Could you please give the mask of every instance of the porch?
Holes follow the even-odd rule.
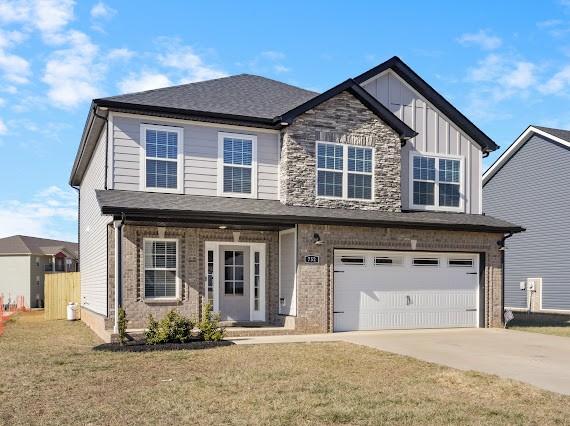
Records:
[[[295,319],[286,308],[292,305],[293,293],[283,294],[280,290],[280,272],[285,273],[280,257],[280,234],[285,230],[276,227],[258,226],[173,224],[167,223],[154,224],[126,220],[121,224],[113,223],[108,227],[109,271],[109,300],[110,314],[106,321],[106,329],[114,330],[115,296],[125,310],[129,323],[129,333],[142,334],[148,322],[149,314],[158,320],[174,309],[186,316],[198,318],[207,300],[211,303],[215,312],[219,312],[223,324],[228,330],[228,337],[288,334],[295,331]],[[287,271],[287,275],[294,279],[294,271]],[[116,244],[115,235],[119,235],[120,245]],[[117,252],[121,260],[120,265],[116,261]],[[121,276],[121,281],[115,282],[115,276]],[[290,252],[288,258],[294,257],[294,253]]]

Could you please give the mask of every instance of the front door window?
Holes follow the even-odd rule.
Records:
[[[226,250],[224,253],[224,291],[225,295],[244,296],[244,252],[237,250]]]

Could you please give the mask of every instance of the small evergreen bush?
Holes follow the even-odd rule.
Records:
[[[150,344],[179,343],[184,343],[190,341],[192,338],[192,331],[195,324],[191,319],[183,316],[174,310],[171,310],[162,320],[156,321],[152,315],[149,315],[147,327],[147,331],[145,333],[145,343]]]
[[[129,322],[127,318],[126,313],[123,307],[118,308],[118,335],[120,344],[122,345],[126,343],[128,339],[126,331],[128,322]]]
[[[212,304],[208,302],[204,304],[201,321],[197,325],[201,332],[202,339],[206,341],[218,341],[222,340],[225,334],[225,329],[220,326],[220,317],[219,313],[214,313]]]

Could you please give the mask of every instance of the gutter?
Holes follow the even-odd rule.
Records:
[[[505,309],[504,297],[505,285],[505,252],[506,250],[505,245],[507,239],[513,236],[513,232],[509,232],[502,237],[502,239],[497,242],[499,249],[501,253],[501,265],[502,269],[501,280],[501,314],[503,318]],[[502,320],[504,323],[504,318]]]

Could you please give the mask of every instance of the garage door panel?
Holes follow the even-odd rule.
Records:
[[[454,254],[436,254],[440,266],[413,266],[413,258],[419,256],[426,257],[426,254],[410,253],[397,253],[403,260],[401,265],[395,266],[378,265],[373,262],[376,256],[391,256],[390,252],[356,252],[367,260],[361,265],[344,265],[339,261],[342,256],[335,256],[334,305],[334,327],[336,331],[386,329],[456,327],[476,327],[478,322],[478,277],[475,268],[477,264],[475,255],[464,255],[473,260],[471,267],[450,267],[447,260],[458,256]]]

